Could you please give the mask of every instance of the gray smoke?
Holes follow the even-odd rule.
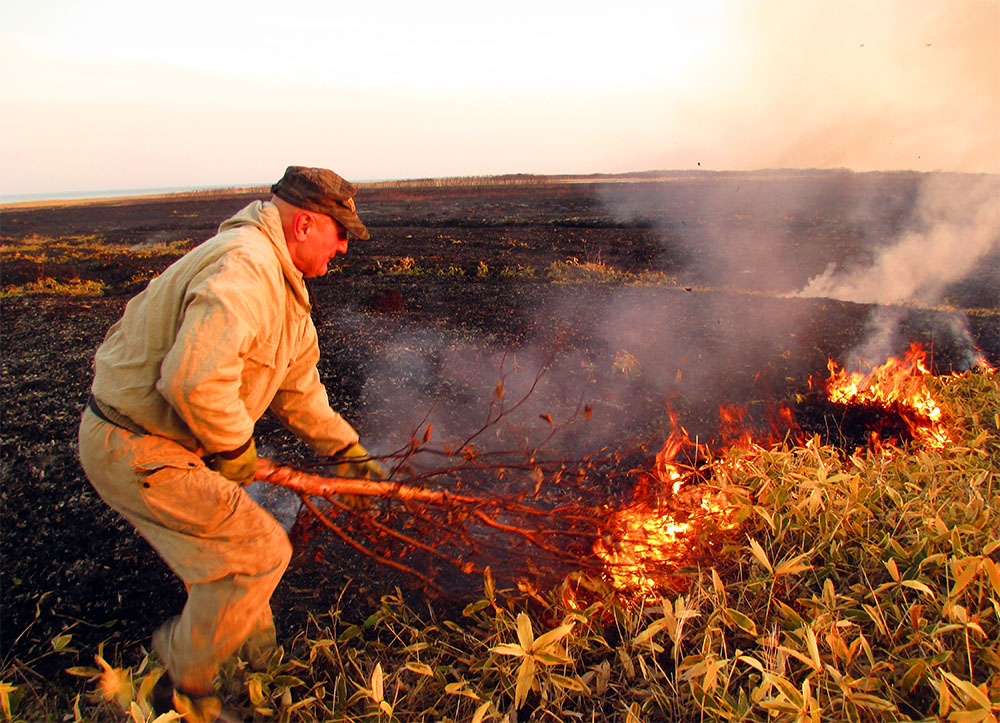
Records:
[[[812,278],[795,296],[831,298],[862,303],[893,305],[872,311],[865,340],[848,355],[847,364],[878,365],[890,356],[899,354],[905,341],[899,338],[899,328],[906,315],[905,308],[915,306],[933,307],[944,302],[949,287],[967,278],[985,263],[990,264],[1000,248],[1000,178],[993,176],[976,177],[936,174],[924,181],[907,227],[891,244],[879,250],[870,263],[847,265],[830,264],[824,272]],[[965,316],[952,313],[944,317],[938,328],[964,347],[968,365],[974,364],[977,357]],[[1000,283],[1000,269],[993,268],[992,275]]]
[[[988,176],[980,177],[970,184],[967,177],[948,175],[932,175],[924,182],[913,215],[910,228],[903,232],[892,245],[879,251],[871,264],[842,269],[833,263],[821,274],[814,277],[795,295],[807,297],[824,297],[864,303],[933,305],[941,302],[948,286],[965,278],[1000,244],[1000,178]]]

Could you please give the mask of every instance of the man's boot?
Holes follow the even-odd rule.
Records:
[[[168,673],[164,672],[154,686],[151,697],[151,702],[154,716],[159,716],[172,711],[179,713],[185,723],[235,723],[241,720],[234,712],[225,708],[219,698],[212,695],[194,696],[186,694],[174,687]]]

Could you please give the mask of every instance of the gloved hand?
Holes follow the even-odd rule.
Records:
[[[252,436],[245,444],[234,450],[214,454],[209,463],[210,468],[242,486],[246,486],[253,482],[256,473],[257,453],[254,440]]]
[[[330,461],[336,466],[332,469],[334,476],[352,478],[378,480],[384,480],[386,476],[384,469],[381,464],[373,459],[365,448],[360,443],[356,443],[331,456]]]

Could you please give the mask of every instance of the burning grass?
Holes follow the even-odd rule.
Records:
[[[388,595],[366,620],[346,620],[336,608],[317,616],[257,673],[234,661],[221,680],[229,701],[249,717],[284,720],[465,720],[516,719],[655,721],[672,720],[995,720],[1000,711],[1000,503],[1000,385],[993,371],[925,379],[935,398],[948,410],[952,437],[938,448],[913,443],[887,454],[885,448],[845,452],[814,437],[792,446],[735,448],[711,461],[711,491],[726,498],[735,525],[723,547],[675,572],[682,584],[645,600],[615,591],[606,581],[576,573],[549,591],[528,585],[499,591],[487,571],[481,598],[454,614],[408,605],[401,594]],[[144,697],[159,670],[151,659],[134,669],[114,667],[101,659],[99,667],[71,671],[94,680],[91,698],[51,690],[45,695],[23,682],[30,675],[17,665],[3,669],[0,702],[13,718],[123,718],[122,703],[139,719],[148,714]]]

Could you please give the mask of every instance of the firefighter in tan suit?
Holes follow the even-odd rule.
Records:
[[[101,497],[133,524],[186,584],[189,596],[182,612],[153,633],[153,648],[167,668],[153,699],[158,710],[176,708],[190,721],[215,720],[221,715],[221,702],[213,694],[213,681],[222,662],[236,652],[257,656],[273,647],[275,636],[269,600],[290,559],[291,545],[282,527],[241,488],[253,480],[256,461],[253,426],[268,408],[318,455],[337,455],[343,476],[382,477],[382,469],[359,444],[357,432],[331,407],[317,371],[319,350],[304,278],[324,274],[335,254],[347,252],[348,234],[365,241],[370,235],[354,209],[355,187],[330,170],[292,166],[272,189],[271,201],[252,203],[220,226],[218,234],[183,256],[131,301],[96,353],[92,396],[79,427],[82,468]]]

